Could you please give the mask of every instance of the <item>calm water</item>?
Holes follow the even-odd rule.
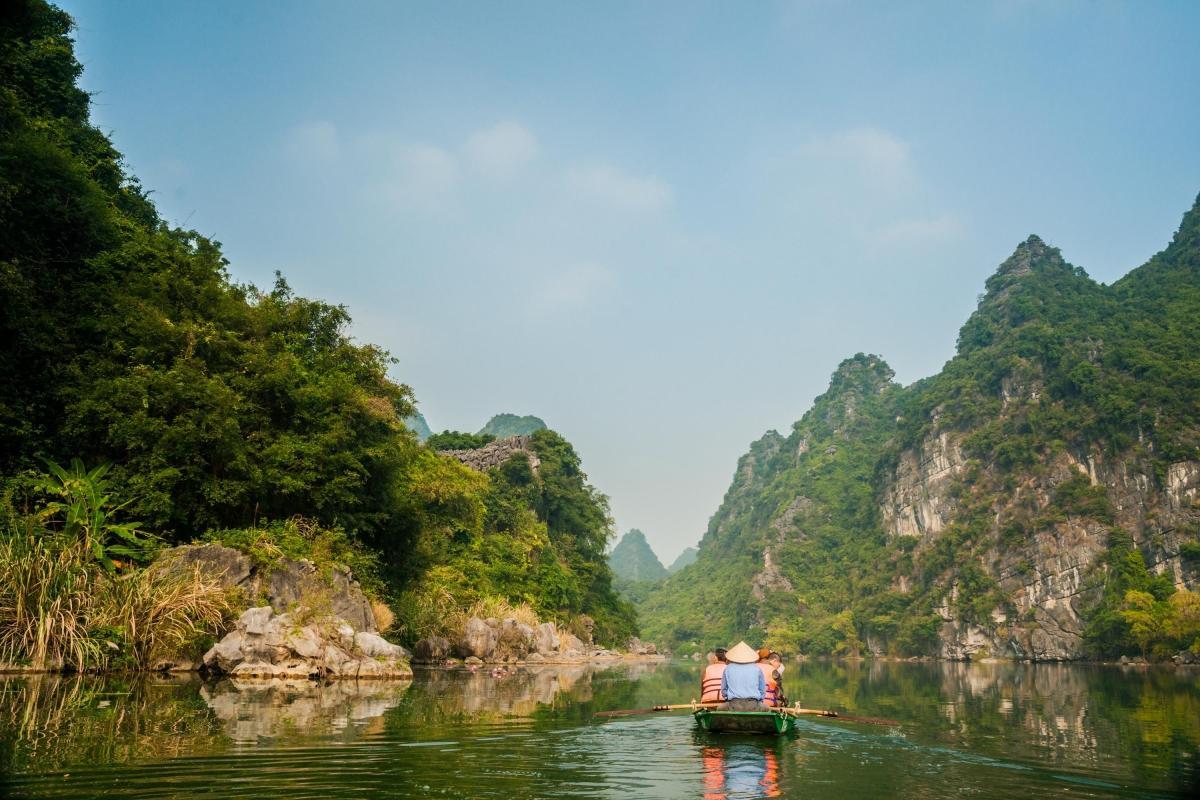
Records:
[[[0,796],[27,798],[351,798],[443,796],[493,798],[671,798],[1046,797],[1080,798],[1194,796],[1200,781],[1200,673],[1109,667],[927,664],[820,664],[790,665],[787,677],[792,700],[905,722],[900,730],[815,720],[802,722],[798,735],[785,739],[699,735],[688,715],[654,715],[599,722],[594,711],[691,700],[698,670],[690,664],[634,665],[605,670],[565,667],[530,669],[502,679],[481,673],[420,672],[413,683],[256,687],[183,680],[71,678],[0,678]]]

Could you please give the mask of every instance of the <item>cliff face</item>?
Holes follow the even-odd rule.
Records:
[[[1039,660],[1063,660],[1122,652],[1129,647],[1129,630],[1115,612],[1130,586],[1120,575],[1138,573],[1157,596],[1200,583],[1200,203],[1185,216],[1171,246],[1112,286],[1099,285],[1035,235],[1025,240],[988,280],[978,307],[960,331],[957,352],[939,374],[902,389],[891,382],[891,370],[877,357],[859,355],[840,366],[829,387],[786,438],[772,431],[751,446],[701,544],[697,561],[641,603],[646,630],[662,642],[759,632],[778,646],[808,652],[923,654],[959,659],[994,656]],[[720,586],[725,594],[722,613],[688,614],[689,604],[714,602],[706,586]]]

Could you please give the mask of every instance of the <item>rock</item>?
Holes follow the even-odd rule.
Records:
[[[1119,658],[1117,663],[1124,665],[1130,664],[1131,662],[1128,656],[1123,655]]]
[[[559,652],[574,652],[583,653],[588,649],[584,642],[573,634],[568,632],[564,632],[560,634],[560,639]]]
[[[500,618],[490,617],[484,620],[485,624],[494,629],[500,628],[501,623]]]
[[[529,663],[542,663],[546,661],[546,657],[539,652],[532,652],[527,656],[525,660]]]
[[[222,586],[229,588],[244,586],[250,581],[253,571],[253,564],[249,556],[236,549],[217,544],[204,544],[200,545],[186,545],[173,548],[163,562],[172,562],[176,567],[190,569],[198,565],[205,578],[219,580]]]
[[[1200,655],[1189,649],[1185,649],[1176,654],[1172,659],[1174,663],[1182,665],[1190,665],[1200,663]]]
[[[628,652],[633,655],[654,655],[658,652],[656,647],[653,643],[643,642],[637,637],[631,637],[627,645]]]
[[[473,617],[467,621],[463,631],[456,644],[455,651],[458,656],[465,658],[471,656],[486,660],[492,656],[497,645],[498,637],[496,630],[488,625],[485,621]]]
[[[374,658],[407,658],[411,655],[402,647],[388,642],[376,633],[359,632],[354,635],[355,646],[362,654]]]
[[[451,652],[451,646],[449,641],[443,637],[431,636],[417,642],[414,648],[414,660],[420,663],[439,663],[444,661]]]
[[[463,664],[470,666],[478,666],[484,664],[483,660],[475,656],[469,656],[463,660]]]
[[[343,619],[327,616],[309,618],[306,609],[298,608],[296,614],[276,614],[269,605],[244,611],[234,628],[204,655],[203,664],[211,672],[227,674],[242,680],[321,677],[410,677],[411,671],[407,662],[407,651],[372,632],[357,631]]]
[[[504,619],[498,631],[496,654],[508,658],[521,658],[537,648],[537,637],[533,628],[514,619]]]
[[[270,606],[259,607],[247,609],[240,617],[237,624],[239,629],[250,635],[265,635],[267,631],[267,626],[274,613]]]
[[[583,615],[578,618],[579,625],[583,630],[582,640],[589,645],[594,644],[593,633],[595,626],[595,622],[589,615]]]
[[[554,622],[550,622],[539,624],[535,630],[536,644],[536,652],[546,655],[557,652],[560,647],[560,638]]]

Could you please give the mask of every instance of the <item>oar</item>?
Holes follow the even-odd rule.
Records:
[[[778,709],[793,716],[817,716],[836,719],[849,722],[880,725],[891,727],[896,727],[901,725],[900,721],[883,718],[864,717],[842,714],[832,710],[807,709],[796,707],[783,707]]]
[[[610,718],[677,710],[689,710],[703,708],[717,708],[721,703],[694,703],[692,704],[658,705],[651,708],[641,709],[614,710],[597,712],[594,716]]]

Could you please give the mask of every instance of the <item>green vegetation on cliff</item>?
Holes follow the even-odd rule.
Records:
[[[187,542],[213,532],[279,549],[289,519],[304,519],[306,528],[333,532],[378,559],[381,590],[412,618],[401,620],[401,631],[429,630],[434,613],[488,596],[528,602],[548,617],[592,616],[602,642],[619,643],[634,629],[632,611],[615,596],[604,554],[612,531],[605,497],[584,481],[577,454],[558,434],[539,429],[534,445],[542,463],[536,475],[525,461],[480,474],[420,444],[404,420],[417,427],[411,390],[388,375],[395,362],[381,349],[351,340],[346,308],[296,296],[281,276],[268,291],[232,281],[218,242],[164,222],[111,143],[89,120],[89,97],[80,89],[68,15],[40,0],[17,0],[0,13],[0,394],[0,480],[7,500],[2,537],[12,540],[46,509],[21,503],[46,460],[112,465],[105,477],[123,519],[135,519],[167,543]]]
[[[905,388],[891,383],[891,372],[878,358],[859,355],[840,366],[829,387],[786,438],[772,431],[751,446],[701,544],[698,560],[638,601],[645,633],[669,647],[703,647],[747,635],[809,653],[858,653],[866,647],[901,654],[960,653],[957,637],[971,627],[1008,653],[1027,657],[1137,654],[1156,642],[1160,652],[1188,644],[1189,591],[1172,603],[1176,582],[1146,570],[1152,562],[1192,587],[1200,577],[1190,553],[1200,548],[1200,512],[1191,478],[1200,453],[1200,202],[1185,217],[1169,248],[1110,287],[1098,284],[1036,237],[1029,237],[988,281],[978,308],[960,331],[957,353],[939,374]],[[1055,567],[1058,557],[1076,558],[1069,568]],[[1060,600],[1041,604],[1038,592]]]
[[[547,428],[546,422],[533,415],[519,416],[503,412],[492,417],[479,432],[479,435],[490,435],[497,439],[502,439],[520,435],[527,435]]]

